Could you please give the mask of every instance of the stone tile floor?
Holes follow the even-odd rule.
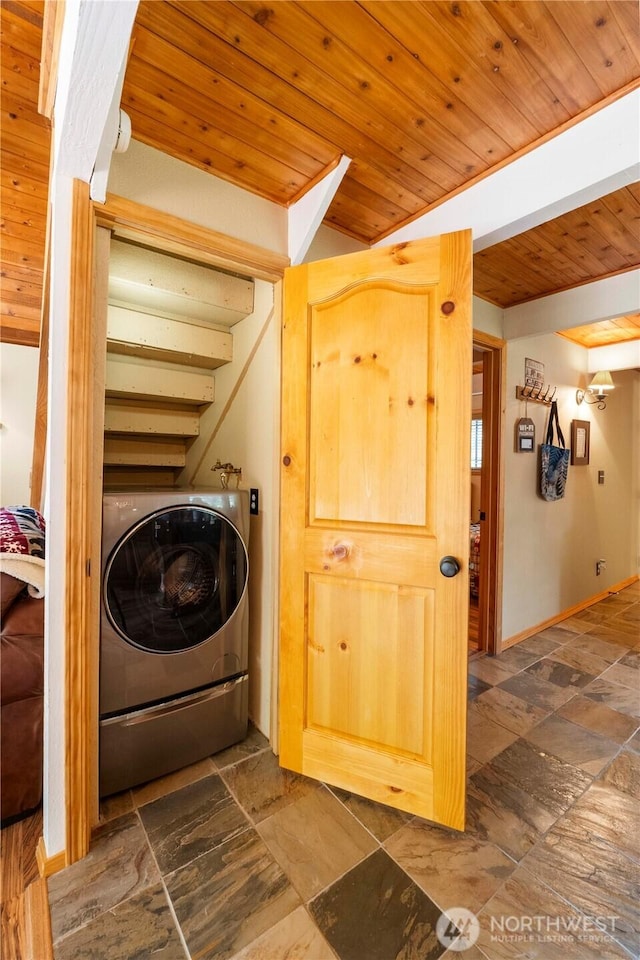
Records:
[[[478,941],[463,952],[448,951],[469,960],[523,958],[530,960],[615,960],[638,956],[640,945],[640,583],[494,657],[470,662],[469,691],[467,830],[463,835],[279,769],[265,738],[253,728],[245,742],[173,775],[105,800],[90,856],[49,880],[55,960],[359,960],[430,960],[446,953],[435,931],[441,911],[464,907],[480,921]]]

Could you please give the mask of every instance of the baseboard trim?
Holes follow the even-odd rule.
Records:
[[[30,884],[27,888],[24,895],[25,956],[25,960],[54,960],[50,911],[48,897],[47,882],[43,876]]]
[[[41,836],[36,847],[36,860],[38,867],[40,877],[47,878],[63,869],[66,865],[66,855],[65,851],[61,851],[49,857],[47,854],[43,835]]]
[[[501,649],[503,651],[528,638],[535,635],[543,630],[555,625],[619,591],[638,581],[640,576],[636,574],[577,604],[538,624],[524,630],[503,641]]]

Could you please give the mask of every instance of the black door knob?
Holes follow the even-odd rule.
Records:
[[[452,556],[444,556],[440,561],[439,568],[442,575],[448,578],[451,578],[457,575],[460,571],[460,565],[456,558]]]

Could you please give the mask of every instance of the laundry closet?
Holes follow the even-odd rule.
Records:
[[[109,239],[106,327],[100,628],[99,733],[100,795],[109,795],[197,761],[245,737],[249,707],[249,494],[242,476],[242,463],[232,464],[225,449],[214,442],[233,403],[218,408],[213,431],[204,417],[216,404],[216,370],[234,362],[234,326],[254,313],[255,280],[178,258],[120,239]]]

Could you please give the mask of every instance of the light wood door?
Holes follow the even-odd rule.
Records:
[[[466,231],[290,268],[284,276],[280,674],[280,765],[364,796],[464,830],[470,466],[471,302],[471,236]],[[439,563],[444,556],[456,557],[461,571],[454,577],[443,576]]]

